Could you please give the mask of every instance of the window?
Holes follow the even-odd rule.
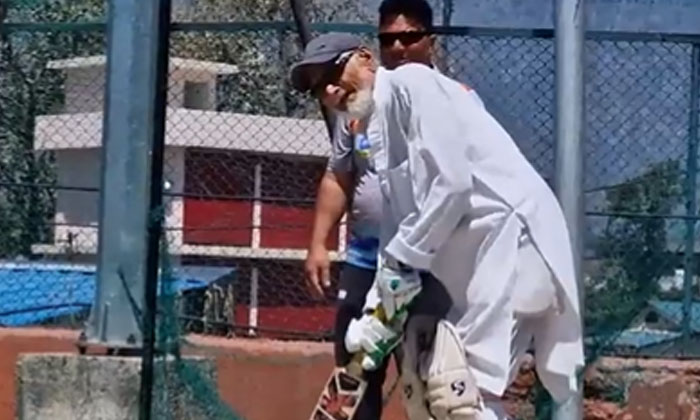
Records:
[[[199,82],[185,81],[184,86],[184,92],[183,107],[187,109],[204,110],[213,109],[212,102],[210,96],[210,90],[209,83],[205,82]]]

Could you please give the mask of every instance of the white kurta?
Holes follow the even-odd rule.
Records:
[[[576,386],[575,373],[584,364],[578,297],[569,235],[562,212],[552,191],[522,154],[506,131],[462,85],[421,64],[406,64],[393,71],[378,68],[374,93],[376,107],[368,128],[375,165],[384,199],[381,246],[385,253],[415,268],[431,271],[448,288],[454,305],[448,317],[457,327],[479,386],[486,392],[501,396],[512,376],[511,343],[514,318],[514,295],[536,306],[543,276],[518,275],[519,267],[523,267],[524,244],[530,244],[549,269],[553,293],[550,297],[558,311],[551,311],[539,321],[534,336],[537,368],[543,382],[556,399],[565,399]]]

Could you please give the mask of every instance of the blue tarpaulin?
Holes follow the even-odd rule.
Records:
[[[94,266],[61,264],[31,263],[0,263],[0,326],[24,326],[39,323],[53,318],[80,313],[89,309],[94,299],[96,282],[96,270]],[[221,277],[231,273],[233,269],[229,267],[211,267],[185,266],[173,269],[173,288],[180,292],[202,288]]]
[[[612,346],[628,347],[640,350],[650,346],[672,341],[682,338],[681,328],[683,320],[683,303],[679,301],[665,300],[651,300],[647,303],[653,311],[661,318],[667,321],[670,329],[666,330],[646,328],[647,327],[635,327],[620,332],[612,337]],[[691,333],[696,334],[700,333],[700,303],[692,302],[690,309],[690,323]],[[590,337],[586,340],[590,343],[598,341],[602,342],[607,341],[607,337],[602,336],[600,337]]]
[[[684,315],[683,308],[683,303],[679,301],[663,300],[653,300],[648,302],[658,315],[680,328],[682,324]],[[696,302],[692,302],[690,308],[690,312],[689,316],[690,320],[690,330],[694,333],[700,333],[700,303]]]
[[[627,330],[621,332],[614,342],[614,346],[621,346],[639,349],[658,344],[678,339],[683,335],[679,332],[653,330]]]

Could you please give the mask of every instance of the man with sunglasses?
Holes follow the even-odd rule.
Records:
[[[514,378],[526,352],[533,343],[538,377],[558,403],[576,394],[578,370],[584,366],[577,290],[568,230],[556,197],[499,124],[460,84],[424,64],[406,63],[391,71],[379,66],[373,52],[351,35],[332,33],[315,38],[305,49],[304,58],[291,69],[291,84],[302,93],[310,91],[340,115],[362,122],[382,195],[379,253],[376,277],[366,298],[364,316],[350,321],[343,345],[349,353],[365,352],[364,368],[379,367],[400,340],[403,356],[402,370],[408,415],[413,420],[506,419],[499,400]],[[378,305],[400,313],[410,307],[408,322],[397,327],[381,323],[369,314]]]
[[[384,0],[379,6],[379,24],[378,37],[381,65],[389,69],[393,69],[408,62],[414,62],[432,65],[434,59],[433,54],[435,39],[433,35],[433,12],[426,0]]]
[[[435,39],[433,23],[433,13],[431,7],[426,0],[384,0],[381,4],[379,10],[379,31],[378,35],[379,53],[382,66],[388,69],[394,69],[402,64],[411,63],[421,63],[436,68],[434,64],[435,54]],[[463,83],[463,85],[479,103],[483,104],[478,95],[467,85]]]
[[[366,296],[373,282],[376,272],[379,241],[379,224],[381,217],[381,195],[375,174],[368,161],[369,144],[365,131],[366,121],[338,116],[328,169],[321,181],[318,192],[314,226],[305,264],[305,269],[310,289],[315,296],[323,296],[324,289],[330,286],[330,263],[326,242],[332,228],[339,220],[346,208],[350,209],[347,255],[340,274],[335,327],[335,356],[337,365],[345,366],[353,356],[345,349],[344,341],[350,321],[361,317]],[[426,0],[384,0],[379,7],[379,50],[383,66],[392,69],[409,62],[416,62],[433,66],[434,38],[431,34],[433,27],[433,12]],[[385,360],[380,367],[367,373],[368,385],[366,397],[358,409],[356,420],[380,419],[382,411],[382,388],[389,360]],[[324,86],[327,80],[332,80],[338,76],[329,70],[324,79],[317,80],[317,86]],[[345,57],[341,56],[336,59],[336,69],[341,70]]]

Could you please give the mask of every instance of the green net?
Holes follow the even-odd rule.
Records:
[[[180,322],[179,297],[174,284],[176,280],[171,269],[170,257],[166,241],[160,240],[161,260],[160,286],[157,310],[157,323],[155,353],[155,378],[153,388],[153,418],[158,420],[177,419],[203,419],[240,420],[244,419],[220,398],[216,377],[215,361],[204,357],[204,363],[199,359],[183,355],[183,350],[187,354],[187,348],[196,347],[185,338],[181,330]]]

